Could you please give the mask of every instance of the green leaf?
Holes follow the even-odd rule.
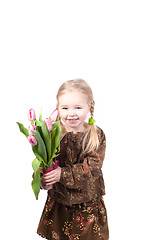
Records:
[[[89,122],[88,123],[89,125],[93,125],[96,121],[92,118],[89,118]]]
[[[39,168],[40,164],[40,162],[37,158],[33,160],[32,165],[35,175],[34,174],[34,179],[32,181],[32,188],[36,198],[36,200],[38,200],[38,196],[40,191],[40,172]]]
[[[52,159],[50,159],[48,163],[48,168],[51,168],[53,163]]]
[[[48,159],[47,160],[49,161],[51,157],[51,143],[50,139],[51,141],[48,130],[47,131],[47,127],[44,121],[43,120],[39,121],[41,122],[42,137],[43,137],[45,144],[47,152]]]
[[[55,151],[55,141],[54,141],[56,133],[56,128],[53,128],[51,131],[51,156],[53,156],[53,154]]]
[[[33,125],[34,124],[34,120],[31,120],[31,125]]]
[[[32,163],[32,166],[35,173],[36,173],[39,168],[41,161],[40,161],[36,158],[35,158]]]
[[[60,121],[53,123],[53,128],[51,132],[51,155],[53,159],[56,155],[56,152],[59,151],[60,151],[60,138],[62,131],[60,124]]]
[[[41,111],[39,117],[39,121],[43,120],[42,119],[42,108],[41,106]]]
[[[42,122],[36,119],[35,122],[36,127],[40,126],[40,128],[42,124],[40,123]]]
[[[61,118],[60,115],[59,115],[58,119],[60,122]]]
[[[44,169],[48,167],[48,166],[47,162],[46,164],[43,158],[39,155],[38,150],[38,145],[34,145],[36,146],[32,146],[33,153],[34,153],[36,157],[41,163],[42,168]]]
[[[21,132],[27,137],[29,136],[29,132],[28,129],[25,128],[24,125],[18,122],[16,122],[18,125]]]
[[[40,134],[37,130],[32,130],[32,132],[37,140],[38,143],[36,151],[45,162],[47,162],[47,154],[45,145],[43,140]]]

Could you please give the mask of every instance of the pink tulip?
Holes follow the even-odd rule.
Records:
[[[52,123],[50,119],[46,118],[44,121],[47,127],[47,130],[50,131],[52,130]]]
[[[32,108],[31,108],[28,113],[28,118],[31,122],[31,120],[35,120],[36,118],[35,110]]]
[[[33,146],[37,145],[37,141],[34,135],[30,135],[28,136],[28,140]]]
[[[56,109],[55,109],[50,116],[51,121],[54,122],[58,121],[59,115],[59,111]]]
[[[28,127],[30,137],[32,135],[34,134],[30,131],[35,130],[36,130],[36,126],[33,124]]]

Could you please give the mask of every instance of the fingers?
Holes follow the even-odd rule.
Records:
[[[57,169],[50,171],[50,172],[43,175],[43,179],[46,183],[47,182],[51,181],[55,179],[59,179],[61,174],[61,169],[59,166]]]
[[[57,178],[55,177],[53,178],[49,179],[51,180],[46,180],[45,182],[46,186],[52,185],[56,183],[57,182]]]
[[[42,178],[45,183],[47,183],[51,181],[56,178],[56,174],[54,174],[52,175],[47,176],[45,174]]]
[[[43,183],[43,185],[48,186],[52,185],[57,182],[57,177],[55,176],[49,176],[47,177],[42,177],[42,179],[41,179]]]
[[[61,169],[59,166],[58,168],[50,172],[45,174],[42,176],[41,180],[44,186],[50,187],[51,186],[60,180],[61,173]]]
[[[50,171],[50,172],[43,175],[43,179],[47,180],[50,179],[56,175],[56,171],[54,170]]]
[[[53,186],[53,184],[51,182],[47,183],[42,179],[44,178],[41,178],[41,187],[45,190],[50,190]]]
[[[58,181],[54,180],[48,183],[46,183],[47,188],[48,187],[51,186],[57,182]]]
[[[43,180],[47,182],[48,181],[53,178],[54,178],[54,175],[46,175],[48,176],[44,175],[43,176]]]

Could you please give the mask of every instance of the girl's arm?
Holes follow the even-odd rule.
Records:
[[[103,162],[105,155],[106,144],[106,140],[104,132],[102,132],[101,135],[99,148],[97,150],[87,154],[84,158],[83,163],[78,163],[71,166],[63,167],[61,169],[61,173],[60,182],[65,186],[68,188],[73,189],[82,189],[86,187],[88,187],[88,183],[90,186],[90,181],[93,182],[101,176],[102,174],[101,167],[102,169]]]
[[[90,186],[90,180],[92,184],[92,182],[99,178],[102,174],[101,167],[102,169],[103,162],[105,155],[106,144],[106,140],[104,132],[102,131],[100,138],[100,143],[99,148],[95,151],[93,151],[85,156],[83,160],[83,163],[78,163],[71,166],[63,167],[59,167],[56,169],[48,173],[43,175],[41,179],[41,184],[42,188],[49,191],[56,182],[60,182],[65,186],[68,188],[73,189],[82,189],[86,187],[88,187],[88,183]]]

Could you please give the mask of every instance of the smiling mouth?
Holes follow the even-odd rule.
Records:
[[[71,118],[66,120],[73,120],[71,121],[78,120],[78,118],[74,119]]]
[[[67,119],[69,122],[74,123],[78,121],[78,118],[74,119]]]

